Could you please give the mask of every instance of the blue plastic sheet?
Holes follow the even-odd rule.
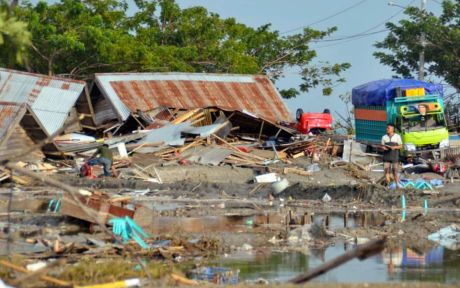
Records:
[[[352,89],[352,104],[355,106],[385,106],[387,101],[394,99],[396,96],[396,88],[400,86],[403,90],[413,88],[425,88],[426,95],[436,95],[443,96],[443,89],[442,85],[438,84],[429,83],[413,79],[384,79],[370,82],[356,87]]]

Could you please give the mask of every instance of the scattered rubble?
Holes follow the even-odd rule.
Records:
[[[46,117],[39,113],[45,104],[1,103],[1,112],[10,111],[3,121],[15,129],[1,129],[0,206],[0,256],[22,255],[20,261],[0,260],[7,272],[0,272],[0,279],[17,288],[30,277],[46,285],[90,285],[98,283],[118,283],[127,287],[149,281],[166,281],[183,285],[201,285],[205,281],[217,284],[237,284],[239,270],[211,265],[214,258],[224,255],[277,250],[292,250],[308,252],[310,247],[324,247],[339,239],[358,244],[377,237],[388,237],[388,242],[427,239],[443,242],[431,234],[450,224],[459,225],[458,217],[452,216],[460,205],[456,182],[458,163],[447,159],[423,164],[423,172],[418,165],[406,166],[402,172],[401,187],[383,185],[380,155],[366,152],[360,144],[343,136],[327,133],[303,135],[280,123],[291,118],[276,90],[265,77],[214,76],[213,81],[201,76],[176,75],[175,80],[163,80],[172,75],[146,74],[148,85],[158,85],[157,81],[186,82],[202,81],[207,85],[188,101],[184,92],[176,103],[161,89],[152,93],[136,74],[123,75],[99,74],[89,98],[82,89],[66,93],[70,100],[62,109],[83,116],[72,119],[64,117],[55,125],[42,130]],[[104,177],[102,167],[85,165],[96,150],[105,143],[113,154],[112,177]],[[245,101],[229,102],[232,95],[220,83],[240,81],[253,86],[233,89],[251,89],[255,103],[265,103],[261,108]],[[125,91],[124,85],[142,85],[145,94],[136,96]],[[28,75],[37,81],[67,81],[47,76]],[[208,97],[209,86],[222,92],[221,96]],[[26,144],[11,150],[20,136]],[[103,272],[117,264],[111,277]],[[32,125],[40,125],[40,132],[31,133]],[[20,73],[1,69],[0,73]],[[79,88],[82,83],[69,82]]]

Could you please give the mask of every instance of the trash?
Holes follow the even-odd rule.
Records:
[[[48,205],[47,212],[49,213],[54,212],[52,213],[56,213],[60,212],[61,202],[61,200],[59,199],[51,199]]]
[[[155,241],[151,244],[151,248],[164,248],[170,246],[171,246],[171,240],[158,240],[156,241]]]
[[[314,163],[307,166],[307,171],[313,173],[313,172],[317,172],[321,171],[321,169],[317,163]]]
[[[325,202],[330,202],[332,199],[326,192],[322,198],[322,201]]]
[[[46,267],[47,265],[48,264],[44,261],[40,261],[38,262],[26,265],[26,269],[32,272],[34,272]]]
[[[281,179],[283,180],[277,181],[272,183],[272,187],[274,192],[274,195],[280,194],[283,191],[288,187],[289,187],[289,183],[287,179],[285,178]]]
[[[433,188],[431,184],[427,182],[423,179],[422,178],[418,178],[414,183],[413,181],[406,179],[401,179],[399,185],[403,188],[407,188],[411,187],[415,189],[422,190],[433,190]],[[436,181],[435,181],[434,183],[440,183]],[[392,189],[391,187],[390,185],[390,189]]]
[[[401,197],[401,199],[402,209],[406,209],[406,199],[404,193]]]
[[[393,182],[387,187],[391,190],[393,190],[397,189],[398,186],[397,185],[395,182]]]
[[[311,234],[312,225],[305,225],[296,228],[290,231],[287,237],[287,240],[290,245],[307,244],[310,242],[313,237]]]
[[[148,249],[149,247],[144,241],[141,237],[147,238],[148,236],[130,217],[126,216],[123,218],[114,218],[109,220],[109,224],[113,224],[113,234],[121,236],[123,241],[126,242],[130,240],[134,240],[140,246],[145,249]]]
[[[442,187],[444,185],[444,181],[441,179],[431,179],[430,182],[431,185],[437,187]]]
[[[253,248],[250,244],[246,243],[244,243],[241,247],[241,249],[245,251],[249,251],[253,249]]]
[[[275,173],[269,173],[267,174],[259,175],[255,177],[255,182],[258,183],[271,183],[275,182],[280,181],[280,177]]]
[[[253,219],[250,219],[246,220],[245,224],[248,226],[253,226],[254,224],[254,223]]]
[[[101,284],[83,286],[79,286],[77,287],[84,288],[120,288],[137,287],[141,287],[141,283],[140,279],[136,278],[132,278],[134,279],[128,279],[126,280],[113,282]]]
[[[457,224],[452,224],[448,226],[441,229],[435,233],[428,235],[428,239],[441,245],[447,248],[452,250],[456,250],[460,248],[460,228]]]
[[[197,280],[206,281],[216,284],[229,285],[234,285],[238,284],[239,280],[239,270],[233,270],[229,268],[221,267],[202,267],[189,271],[186,276],[191,279]]]

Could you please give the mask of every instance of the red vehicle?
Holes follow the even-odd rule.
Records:
[[[325,109],[322,113],[304,113],[302,109],[298,108],[296,113],[296,117],[297,123],[295,123],[295,127],[299,133],[304,134],[309,134],[310,132],[313,134],[319,134],[328,130],[332,129],[333,120],[331,115],[329,109]]]

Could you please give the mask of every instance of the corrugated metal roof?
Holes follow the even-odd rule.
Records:
[[[48,135],[52,134],[62,126],[67,118],[70,111],[83,91],[85,86],[85,82],[74,80],[37,74],[35,74],[0,68],[0,101],[20,103],[27,103],[31,108],[46,131]]]
[[[16,103],[14,103],[0,102],[0,142],[2,142],[7,133],[9,128],[13,129],[12,124],[16,121],[18,121],[17,117],[21,116],[24,113],[20,113],[22,108],[24,108],[24,107]]]
[[[261,118],[272,121],[291,121],[291,115],[273,84],[266,76],[258,75],[199,74],[179,73],[103,73],[96,75],[96,83],[102,92],[111,102],[119,116],[122,120],[126,120],[132,112],[139,110],[144,111],[150,111],[160,106],[187,109],[213,107],[218,107],[225,110],[231,110],[246,111]]]

